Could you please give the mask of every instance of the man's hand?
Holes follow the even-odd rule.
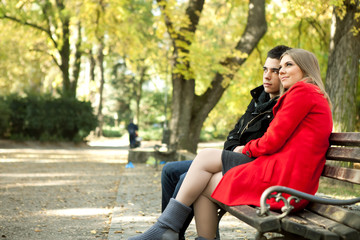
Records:
[[[245,146],[238,146],[232,151],[235,152],[242,153],[242,151],[244,147]]]

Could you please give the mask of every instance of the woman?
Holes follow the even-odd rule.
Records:
[[[285,52],[281,58],[279,76],[285,91],[274,108],[274,118],[263,137],[251,141],[235,152],[225,151],[214,149],[205,149],[198,154],[191,166],[176,198],[172,199],[156,224],[143,234],[130,239],[177,239],[177,232],[191,209],[187,206],[194,204],[196,227],[200,239],[214,239],[216,235],[217,219],[217,201],[229,205],[252,205],[259,206],[261,193],[270,186],[280,185],[289,187],[312,194],[316,193],[321,172],[325,163],[325,154],[329,144],[328,139],[332,130],[332,122],[329,98],[325,91],[321,78],[318,62],[314,54],[302,49],[292,49]],[[273,201],[269,201],[271,208],[275,210],[281,208],[283,204]],[[295,205],[295,209],[303,209],[306,205],[307,201],[301,201]]]

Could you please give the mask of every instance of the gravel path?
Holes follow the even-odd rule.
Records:
[[[161,170],[144,164],[135,164],[135,168],[124,168],[127,161],[127,143],[119,140],[90,142],[87,146],[71,146],[66,144],[48,145],[33,143],[16,144],[0,141],[0,239],[9,240],[36,240],[93,239],[110,240],[125,239],[144,231],[152,225],[160,214],[160,178]],[[253,239],[254,230],[243,224],[233,217],[226,215],[223,219],[221,225],[222,240],[243,239]],[[191,224],[187,234],[188,239],[192,239],[196,236],[195,225]]]

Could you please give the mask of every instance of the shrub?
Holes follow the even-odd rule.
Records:
[[[3,137],[7,134],[8,134],[9,128],[10,127],[9,122],[10,117],[11,113],[10,109],[7,103],[2,97],[0,100],[0,136]]]
[[[97,120],[92,108],[90,102],[84,102],[73,99],[60,98],[56,99],[46,96],[30,96],[25,98],[21,98],[12,96],[8,100],[11,112],[10,122],[11,122],[10,134],[12,139],[30,139],[47,141],[58,140],[80,141],[84,139],[90,132],[96,128],[97,124]]]
[[[125,129],[119,127],[115,127],[105,126],[103,128],[103,136],[106,137],[122,137],[125,133]]]

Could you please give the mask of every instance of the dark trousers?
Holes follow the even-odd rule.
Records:
[[[171,198],[175,198],[185,177],[188,170],[193,160],[188,160],[186,161],[169,162],[164,165],[161,176],[162,194],[162,212],[166,208]],[[187,219],[184,224],[179,234],[179,239],[185,239],[184,236],[186,230],[191,222],[193,216],[193,210]]]

